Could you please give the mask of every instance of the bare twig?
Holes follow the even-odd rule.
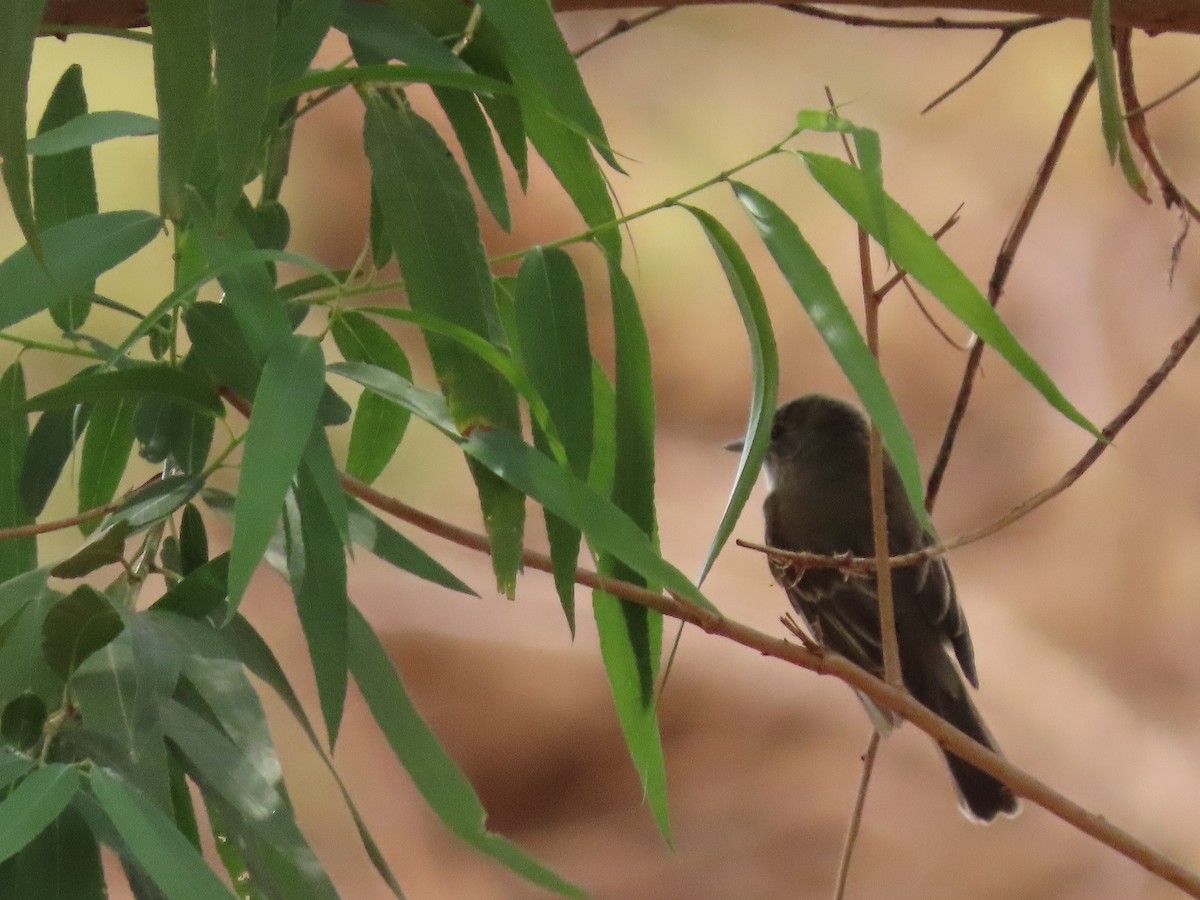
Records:
[[[775,2],[770,4],[782,9],[816,18],[838,22],[849,26],[921,30],[1001,30],[1012,29],[1021,30],[1057,21],[1054,17],[1036,16],[995,20],[952,20],[939,16],[929,19],[885,18],[859,15],[832,10],[805,2]]]
[[[1131,139],[1142,155],[1160,187],[1165,205],[1168,209],[1178,205],[1192,218],[1200,220],[1200,211],[1183,193],[1166,170],[1151,140],[1143,110],[1138,111],[1140,104],[1135,83],[1131,42],[1131,33],[1129,29],[1119,29],[1116,34],[1115,47],[1119,82],[1124,108],[1137,111],[1126,117]]]
[[[1003,48],[1019,31],[1010,27],[1002,30],[996,42],[974,67],[947,89],[932,100],[921,111],[922,115],[928,113],[966,85],[985,69],[989,63],[998,55]]]
[[[674,7],[666,6],[642,14],[629,19],[621,18],[609,29],[605,33],[586,43],[573,52],[573,56],[578,59],[616,37],[647,23],[672,11]]]
[[[863,767],[855,803],[841,856],[835,885],[834,900],[843,900],[847,883],[850,863],[862,820],[871,775],[880,741],[880,733],[876,730],[872,730],[871,737],[863,757]]]
[[[1200,70],[1175,87],[1153,100],[1143,105],[1127,107],[1126,119],[1136,116],[1141,116],[1173,98],[1200,80]]]
[[[1067,138],[1095,78],[1094,65],[1089,65],[1074,90],[1029,192],[999,251],[988,286],[988,299],[993,307],[997,305],[1010,271],[1014,257],[1027,231],[1033,215],[1043,196],[1052,173],[1059,160]],[[985,346],[983,342],[976,341],[967,360],[956,401],[946,428],[936,461],[931,470],[926,489],[926,506],[931,510],[939,491],[960,426],[965,414]]]
[[[936,320],[911,284],[909,278],[903,278],[902,283],[919,310],[930,325],[945,342],[955,349],[964,352],[969,352],[970,347],[955,340]]]

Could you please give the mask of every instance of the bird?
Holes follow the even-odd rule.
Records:
[[[869,426],[864,416],[851,404],[820,394],[810,394],[786,403],[775,412],[764,467],[769,491],[764,503],[766,544],[782,550],[828,555],[873,556],[875,552],[869,476]],[[971,699],[967,684],[979,688],[971,635],[946,561],[940,556],[891,570],[897,638],[903,684],[918,702],[997,754],[999,748]],[[770,571],[817,642],[877,676],[884,675],[876,574],[824,568],[804,569],[781,558],[769,557]],[[942,749],[960,799],[960,808],[970,820],[982,823],[1019,813],[1020,803],[1011,789],[993,776]],[[884,453],[884,482],[890,556],[908,553],[930,546],[934,540],[915,515],[894,462]],[[900,720],[859,693],[877,730],[884,735]],[[741,451],[740,440],[727,448]]]

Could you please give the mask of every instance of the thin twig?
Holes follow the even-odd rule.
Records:
[[[988,299],[993,308],[997,305],[1010,271],[1016,253],[1027,231],[1033,215],[1043,196],[1052,173],[1059,160],[1067,138],[1095,78],[1094,65],[1089,65],[1073,92],[1028,194],[999,251],[988,286]],[[939,491],[961,423],[964,418],[985,345],[977,340],[972,348],[965,367],[958,394],[934,465],[931,470],[926,489],[926,506],[931,510]]]
[[[921,115],[928,113],[966,85],[985,69],[994,59],[1011,39],[1023,29],[1009,27],[1002,30],[996,42],[974,67],[942,93],[937,96],[921,110]]]
[[[840,860],[835,887],[834,900],[844,899],[850,864],[860,827],[872,772],[881,737],[877,730],[872,730],[870,741],[863,757],[863,766],[859,786],[851,819]]]
[[[647,23],[672,11],[675,7],[666,6],[647,12],[629,19],[621,18],[606,32],[585,44],[573,52],[574,59],[578,59],[616,37]]]
[[[953,348],[962,352],[969,352],[970,347],[957,341],[939,324],[911,284],[909,278],[903,278],[902,283],[924,318],[943,340]]]
[[[1183,194],[1167,171],[1154,146],[1149,133],[1144,112],[1127,115],[1127,122],[1131,139],[1142,155],[1159,185],[1167,209],[1178,206],[1189,216],[1200,221],[1200,210]],[[1118,30],[1115,42],[1118,77],[1124,108],[1137,110],[1140,105],[1135,82],[1131,44],[1131,30],[1126,28]],[[1179,250],[1173,249],[1170,276],[1172,280]],[[1187,227],[1185,218],[1184,231],[1185,236]],[[1177,242],[1178,247],[1182,246],[1181,242]]]
[[[846,25],[864,27],[876,27],[894,29],[971,30],[995,30],[1014,29],[1021,30],[1060,21],[1055,17],[1033,16],[1016,19],[988,20],[952,20],[939,16],[929,19],[884,18],[865,16],[831,10],[804,2],[775,2],[770,4],[782,9],[816,18],[839,22]]]
[[[1200,70],[1178,85],[1149,103],[1131,108],[1127,108],[1126,119],[1136,116],[1141,116],[1171,99],[1200,80]]]

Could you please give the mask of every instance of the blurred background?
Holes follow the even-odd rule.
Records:
[[[689,630],[661,710],[675,848],[658,837],[617,727],[583,592],[578,636],[572,644],[548,576],[526,575],[513,604],[496,594],[486,558],[408,531],[481,594],[478,599],[445,592],[357,555],[351,594],[382,631],[419,707],[481,793],[491,825],[600,898],[828,897],[870,727],[845,686]],[[1013,527],[950,558],[971,624],[983,688],[977,702],[1013,762],[1179,861],[1200,868],[1200,602],[1200,358],[1189,356],[1076,487]],[[1020,34],[974,82],[926,116],[919,110],[972,67],[995,41],[995,33],[884,31],[849,27],[771,8],[681,9],[607,43],[581,60],[583,75],[629,174],[611,180],[626,213],[687,188],[765,149],[789,132],[797,110],[824,107],[827,84],[848,118],[881,132],[887,189],[931,231],[962,204],[961,221],[941,243],[981,287],[1091,51],[1087,23],[1068,22]],[[1196,313],[1200,251],[1189,238],[1170,284],[1171,247],[1182,229],[1177,213],[1141,203],[1106,159],[1093,92],[1020,252],[1000,308],[1009,325],[1083,413],[1102,425],[1126,404]],[[723,509],[737,461],[720,447],[744,428],[750,377],[746,340],[726,283],[698,228],[687,214],[665,210],[633,223],[627,263],[650,329],[658,394],[658,497],[664,555],[687,573],[698,570]],[[939,753],[910,726],[882,745],[849,886],[851,898],[1158,898],[1176,892],[1038,808],[983,829],[961,818]],[[1058,478],[1091,443],[989,354],[934,517],[947,539],[985,524]],[[541,894],[462,845],[429,812],[377,733],[353,687],[336,761],[410,898],[522,898]],[[285,201],[293,220],[292,247],[333,267],[351,265],[365,242],[369,199],[359,103],[347,94],[302,118]],[[883,364],[927,469],[932,464],[965,360],[898,289],[882,307]],[[330,781],[280,704],[265,697],[304,828],[347,899],[385,897]],[[148,47],[76,35],[38,41],[30,97],[31,130],[63,68],[80,61],[92,108],[155,113]],[[849,389],[726,188],[693,199],[719,216],[743,243],[767,292],[782,354],[784,398],[815,390],[849,397]],[[776,158],[739,176],[784,205],[817,248],[854,309],[859,286],[854,229],[792,158]],[[480,524],[466,468],[434,434],[414,425],[381,487],[461,525]],[[725,614],[778,635],[785,603],[759,555],[730,545],[705,585]],[[580,231],[582,225],[544,168],[535,162],[528,196],[516,202],[511,236],[482,213],[488,251],[495,256]],[[96,147],[101,209],[156,208],[153,142],[139,138]],[[1200,196],[1200,89],[1180,96],[1149,116],[1159,150],[1184,191]],[[302,638],[281,580],[262,573],[243,607],[267,634],[315,711]],[[1153,99],[1195,70],[1195,38],[1136,36],[1134,48],[1142,100]],[[148,309],[170,289],[170,247],[165,238],[101,282],[100,292]],[[605,279],[597,253],[575,252],[588,287],[597,355],[612,360]],[[561,16],[569,44],[580,47],[621,18],[618,12]],[[31,394],[56,376],[57,358],[27,355]],[[757,541],[762,523],[756,494],[734,535]],[[21,244],[6,203],[0,211],[0,256]],[[58,490],[47,515],[70,513],[74,487]],[[128,326],[93,312],[100,335],[120,336]],[[835,137],[812,135],[801,146],[840,154]],[[47,559],[77,543],[69,533],[44,543]],[[401,333],[429,384],[418,336]],[[54,340],[48,319],[20,332]],[[530,544],[540,544],[540,513],[531,508]],[[437,121],[436,107],[417,89],[414,102]],[[344,59],[346,48],[331,41],[322,59]],[[936,309],[934,314],[960,342],[966,336]]]

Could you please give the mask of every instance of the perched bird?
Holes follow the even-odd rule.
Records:
[[[822,395],[807,395],[780,407],[775,415],[765,464],[769,493],[764,504],[767,544],[780,549],[830,555],[848,552],[861,558],[875,555],[869,483],[869,434],[867,420],[851,405]],[[997,746],[971,700],[964,679],[978,687],[971,637],[946,564],[941,557],[893,569],[892,578],[896,627],[903,682],[915,699],[968,735],[997,752]],[[878,676],[884,674],[875,573],[849,573],[833,569],[803,569],[772,558],[770,571],[818,642]],[[944,751],[965,814],[974,821],[989,822],[999,814],[1014,815],[1020,810],[1017,798],[1005,784],[952,754]],[[884,477],[890,555],[917,551],[933,542],[910,506],[894,463],[885,454]],[[860,695],[877,729],[885,734],[897,719]],[[740,441],[728,447],[740,451]]]

